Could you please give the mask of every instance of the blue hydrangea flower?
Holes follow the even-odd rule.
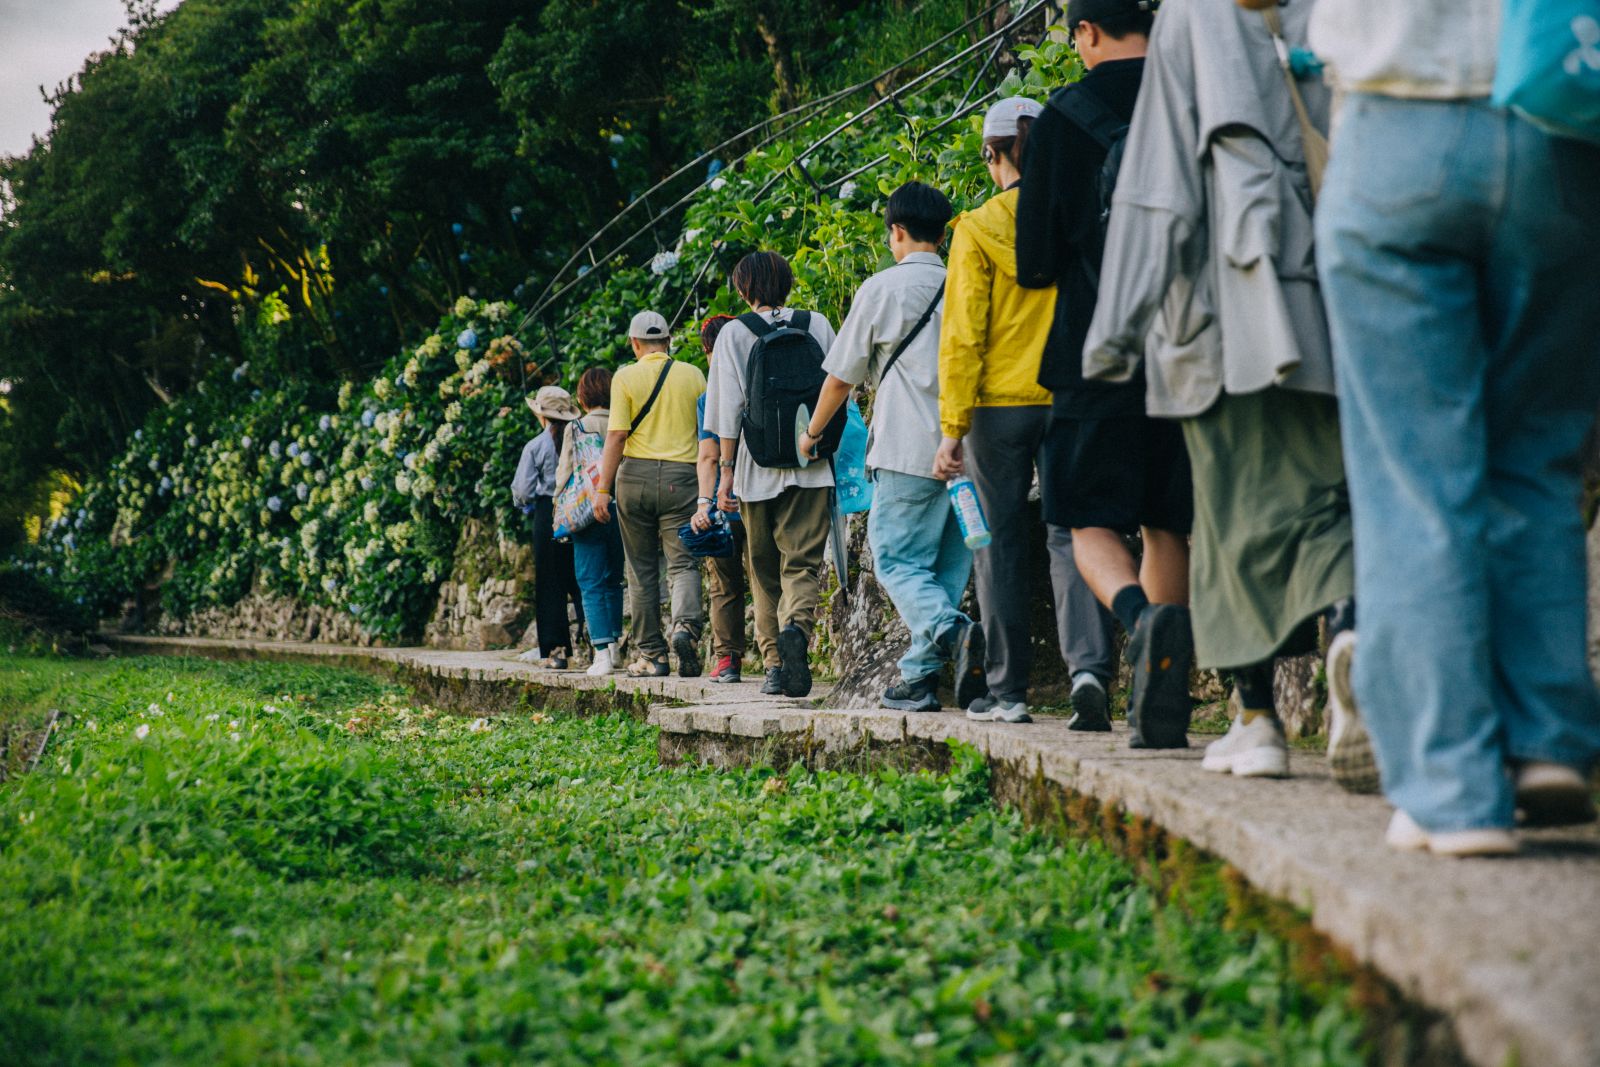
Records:
[[[171,478],[167,476],[163,476],[159,484],[160,493],[164,494],[171,490],[173,484]]]
[[[269,444],[268,449],[270,456],[275,459],[282,455],[282,449],[280,443],[275,440]]]
[[[322,415],[318,423],[320,431],[327,431],[331,429],[332,425],[332,421],[330,415]]]
[[[301,465],[305,467],[310,467],[314,461],[314,456],[312,452],[308,451],[303,451],[299,457]]]
[[[301,450],[298,442],[291,442],[287,448],[287,454],[290,458],[294,458],[299,455]]]
[[[458,348],[472,350],[477,346],[478,340],[477,333],[470,327],[465,329],[458,335],[457,342]]]
[[[281,511],[283,503],[280,497],[274,495],[267,498],[266,505],[268,510],[275,513]]]
[[[459,261],[464,264],[469,263],[473,258],[471,253],[463,250],[458,257]]]
[[[306,483],[301,483],[296,486],[295,490],[297,499],[301,502],[307,501],[309,494],[309,487]]]
[[[252,438],[248,435],[246,435],[241,438],[240,444],[242,448],[250,448],[252,444]]]
[[[452,233],[456,236],[461,236],[464,232],[464,227],[462,223],[458,222],[453,222],[451,226]]]
[[[376,417],[376,412],[370,408],[362,412],[361,421],[362,425],[369,428],[373,425]]]
[[[519,222],[524,212],[524,208],[520,206],[513,206],[510,210],[510,214],[513,222]]]
[[[373,479],[369,476],[362,476],[360,479],[361,488],[365,491],[370,491],[373,487],[375,483]]]

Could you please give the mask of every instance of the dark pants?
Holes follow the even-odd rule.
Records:
[[[553,538],[553,497],[536,496],[533,515],[534,535],[536,626],[540,651],[547,656],[557,649],[572,650],[573,644],[567,604],[571,601],[575,606],[580,625],[584,618],[580,591],[575,576],[573,547],[570,543],[558,542]]]

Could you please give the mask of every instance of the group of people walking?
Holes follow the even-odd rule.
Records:
[[[1500,0],[1395,5],[1384,0],[1183,0],[1156,13],[1154,0],[1069,0],[1065,24],[1088,73],[1047,101],[1004,98],[984,115],[982,152],[995,192],[958,219],[941,191],[912,181],[888,196],[884,222],[894,265],[865,280],[837,334],[822,313],[787,306],[793,275],[775,251],[746,255],[730,280],[750,312],[707,320],[701,334],[711,373],[670,357],[668,322],[647,310],[629,324],[635,363],[580,378],[577,405],[552,386],[529,399],[546,431],[527,446],[514,491],[548,541],[550,493],[566,480],[577,433],[604,437],[594,523],[572,535],[576,582],[562,579],[558,545],[538,550],[540,649],[564,667],[568,599],[577,595],[596,650],[593,674],[614,670],[624,584],[632,586],[632,675],[702,673],[700,565],[683,532],[725,530],[735,549],[710,561],[715,681],[741,677],[747,584],[767,693],[806,696],[834,478],[827,458],[851,394],[871,390],[869,542],[880,582],[912,635],[885,707],[937,711],[948,663],[955,703],[975,720],[1030,721],[1030,494],[1038,486],[1073,730],[1110,731],[1117,625],[1127,632],[1129,744],[1146,749],[1186,747],[1194,666],[1231,679],[1230,730],[1205,750],[1206,770],[1252,777],[1286,777],[1290,755],[1272,693],[1276,658],[1326,650],[1332,775],[1353,792],[1383,790],[1394,804],[1390,845],[1464,856],[1515,852],[1517,827],[1593,820],[1591,773],[1600,754],[1600,702],[1587,666],[1579,454],[1600,400],[1600,260],[1589,247],[1600,232],[1600,147],[1552,134],[1491,101]],[[759,410],[815,357],[820,365],[783,452]],[[974,482],[992,540],[972,550],[946,483]],[[660,621],[662,562],[671,588],[670,621]],[[979,619],[961,610],[972,579]]]

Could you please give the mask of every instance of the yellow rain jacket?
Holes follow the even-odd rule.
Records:
[[[963,438],[970,427],[972,408],[1049,405],[1050,393],[1038,383],[1040,362],[1053,319],[1057,289],[1024,289],[1018,285],[1015,248],[1017,189],[1012,187],[958,218],[951,244],[939,350],[940,421],[944,436]]]

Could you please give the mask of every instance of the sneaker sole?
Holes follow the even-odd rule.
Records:
[[[957,650],[955,662],[956,690],[955,694],[957,707],[965,709],[988,692],[985,667],[986,643],[981,626],[976,623],[969,623]]]
[[[1146,609],[1153,612],[1145,655],[1147,662],[1135,665],[1134,693],[1130,703],[1129,721],[1139,724],[1129,747],[1140,749],[1180,749],[1188,747],[1187,734],[1192,708],[1188,692],[1188,676],[1193,657],[1192,640],[1188,630],[1188,613],[1175,610],[1163,610],[1161,605]]]
[[[904,700],[898,700],[882,697],[879,704],[886,709],[918,713],[941,711],[941,706],[936,698],[926,698],[920,701]]]
[[[1531,827],[1553,827],[1579,825],[1595,821],[1597,816],[1593,800],[1586,787],[1554,786],[1524,788],[1517,790],[1515,803],[1522,815],[1523,825]]]
[[[1341,788],[1354,794],[1372,794],[1380,791],[1381,783],[1370,738],[1356,710],[1352,679],[1352,671],[1356,640],[1354,633],[1337,636],[1329,650],[1327,667],[1330,715],[1328,760],[1332,777]]]
[[[813,683],[807,653],[807,640],[798,630],[786,629],[777,636],[777,649],[780,657],[781,683],[783,695],[795,698],[808,696]]]
[[[1259,749],[1240,753],[1230,757],[1215,758],[1207,757],[1202,762],[1202,769],[1215,773],[1230,773],[1239,778],[1259,777],[1280,779],[1290,777],[1288,753],[1284,751],[1273,749]]]
[[[687,678],[698,677],[702,670],[697,641],[688,631],[680,630],[673,636],[672,647],[678,661],[678,673],[680,677]]]

